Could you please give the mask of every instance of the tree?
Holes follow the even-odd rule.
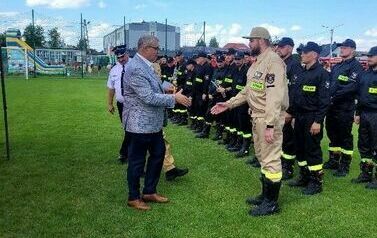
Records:
[[[196,44],[197,48],[198,46],[202,46],[206,47],[206,44],[203,39],[202,39],[198,40],[198,42]]]
[[[209,47],[218,48],[219,48],[219,44],[216,38],[217,37],[213,37],[210,39],[209,46]]]
[[[88,49],[89,51],[89,47],[88,40],[84,38],[83,39],[79,39],[79,41],[77,45],[77,48],[80,50],[82,50],[86,52]]]
[[[6,45],[6,34],[4,33],[0,33],[0,45],[3,47],[7,46]]]
[[[58,31],[57,27],[55,27],[48,31],[48,46],[51,48],[59,48],[63,47],[64,43],[62,38],[61,37],[60,33]]]
[[[24,36],[26,43],[33,47],[34,45],[34,40],[35,42],[35,47],[38,48],[43,48],[45,45],[45,40],[44,31],[43,27],[39,25],[35,25],[35,27],[34,28],[32,24],[30,24],[25,28],[24,32],[23,36]]]

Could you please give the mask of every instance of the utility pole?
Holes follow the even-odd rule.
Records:
[[[33,37],[33,55],[34,69],[34,73],[33,77],[36,78],[36,54],[35,47],[36,49],[35,40],[35,35],[36,37],[35,28],[34,13],[34,9],[32,9],[32,19],[33,35],[32,33]]]
[[[123,27],[124,33],[123,31],[124,35],[124,42],[123,42],[125,46],[126,44],[126,18],[124,15],[123,22]]]
[[[333,39],[334,29],[330,29],[330,58],[334,57],[333,56],[333,48],[332,50]]]
[[[80,44],[81,60],[81,78],[84,78],[84,70],[83,65],[84,67],[83,60],[83,23],[82,12],[81,14],[80,27],[81,31]]]
[[[339,27],[343,26],[345,24],[341,24],[339,25],[330,27],[328,26],[323,25],[321,26],[327,29],[329,29],[330,33],[330,60],[333,56],[333,50],[332,48],[333,44],[333,40],[334,30]]]
[[[204,20],[203,27],[203,40],[205,44],[205,40],[206,28],[206,23]]]
[[[85,47],[85,53],[88,53],[88,49],[90,49],[89,46],[89,41],[88,30],[88,26],[90,23],[90,21],[86,21],[86,19],[84,19],[85,35],[84,33]],[[85,55],[86,57],[86,54]]]
[[[0,44],[0,65],[1,83],[2,95],[3,107],[3,111],[5,130],[6,148],[6,157],[8,161],[10,158],[10,149],[9,134],[8,123],[7,106],[6,93],[5,84],[4,71],[3,67],[2,54],[1,55],[2,49]]]
[[[168,30],[167,19],[165,19],[165,55],[167,55],[167,49],[168,45],[167,40],[167,34]]]

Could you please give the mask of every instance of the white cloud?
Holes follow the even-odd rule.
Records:
[[[92,36],[94,38],[101,37],[105,35],[111,31],[111,30],[115,27],[107,23],[101,22],[103,23],[101,23],[91,26],[89,23],[88,32],[89,40]]]
[[[362,51],[367,51],[372,47],[376,46],[377,44],[377,39],[370,39],[358,38],[360,39],[355,39],[355,40],[357,46],[357,50]]]
[[[221,24],[206,25],[206,41],[207,45],[212,37],[216,37],[217,41],[219,42],[219,46],[221,47],[228,43],[243,43],[247,44],[247,40],[242,38],[241,35],[242,26],[238,23],[234,23],[229,26],[225,26]],[[181,29],[181,36],[182,44],[180,45],[187,46],[194,46],[201,36],[203,31],[203,26],[200,24],[185,24]]]
[[[229,30],[229,34],[234,36],[235,35],[239,35],[242,28],[240,24],[234,23],[233,23],[230,28]]]
[[[272,37],[276,37],[280,36],[285,33],[287,32],[285,28],[281,28],[277,26],[271,25],[267,23],[263,23],[265,24],[261,24],[260,26],[266,28],[268,30]]]
[[[371,28],[373,29],[368,29],[365,33],[366,37],[367,36],[377,37],[377,28]]]
[[[143,3],[139,4],[138,4],[133,8],[136,10],[141,10],[147,7],[147,5]]]
[[[106,8],[107,6],[107,4],[103,1],[102,0],[98,2],[98,7],[101,8]]]
[[[90,47],[99,50],[103,50],[103,36],[109,33],[115,29],[117,27],[115,26],[105,22],[101,22],[93,25],[91,26],[89,23],[88,30],[88,34]]]
[[[84,6],[88,6],[90,4],[90,0],[44,0],[26,0],[26,5],[31,7],[38,6],[45,6],[51,8],[56,8],[60,9],[69,8],[79,8]]]
[[[19,12],[14,11],[11,11],[7,12],[0,12],[0,17],[11,17],[15,16],[19,14]]]
[[[292,25],[290,29],[292,31],[299,31],[303,28],[301,26],[297,25]]]

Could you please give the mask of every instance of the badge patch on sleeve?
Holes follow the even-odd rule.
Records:
[[[262,77],[263,73],[258,71],[257,70],[254,74],[253,78],[256,79],[260,79]]]
[[[357,78],[358,74],[355,72],[353,72],[350,77],[351,77],[351,79],[355,80]]]
[[[266,82],[269,84],[273,84],[275,80],[275,74],[267,74],[266,77]]]

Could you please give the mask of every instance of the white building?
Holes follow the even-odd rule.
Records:
[[[140,37],[144,35],[154,35],[159,39],[160,43],[160,47],[161,51],[165,51],[165,39],[167,39],[167,51],[177,51],[180,47],[180,28],[170,25],[166,25],[161,23],[155,22],[143,22],[139,23],[130,23],[125,25],[125,30],[123,26],[104,36],[103,42],[104,52],[109,53],[111,48],[118,45],[126,44],[128,49],[134,50],[137,49],[137,42]]]

